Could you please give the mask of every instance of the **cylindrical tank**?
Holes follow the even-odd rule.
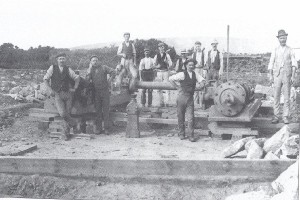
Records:
[[[247,84],[234,82],[235,81],[229,81],[218,86],[215,92],[214,97],[214,103],[220,113],[221,113],[225,116],[234,116],[240,113],[243,109],[250,101],[253,97],[253,91]]]

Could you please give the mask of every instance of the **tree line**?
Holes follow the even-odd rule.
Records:
[[[120,62],[120,58],[117,56],[117,52],[118,46],[112,45],[108,47],[86,50],[88,49],[82,49],[72,50],[65,48],[58,48],[47,46],[39,46],[35,48],[31,47],[27,50],[22,49],[10,43],[3,43],[0,47],[0,68],[7,69],[47,69],[51,65],[55,63],[55,56],[60,52],[65,52],[67,55],[67,64],[74,69],[83,69],[87,68],[89,61],[89,57],[92,55],[97,55],[100,59],[101,63],[113,68]],[[137,64],[144,56],[144,48],[146,47],[150,49],[150,56],[153,57],[158,51],[158,44],[163,41],[155,39],[143,40],[137,39],[133,41],[136,48],[137,54]],[[174,48],[166,44],[166,49],[170,49],[169,53],[172,60],[175,61],[178,57]]]

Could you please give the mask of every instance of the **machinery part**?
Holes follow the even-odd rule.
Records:
[[[216,106],[219,112],[225,116],[231,117],[236,115],[240,113],[243,109],[250,101],[252,99],[253,93],[253,92],[250,87],[245,84],[238,83],[231,81],[229,81],[218,86],[215,92],[214,97],[214,103]]]
[[[136,83],[135,87],[139,89],[150,89],[167,90],[177,90],[177,88],[173,86],[170,82],[150,82],[140,81],[136,81]],[[204,89],[201,87],[197,87],[196,86],[195,91],[199,91]]]
[[[139,113],[138,106],[136,98],[137,95],[133,94],[132,96],[131,94],[131,100],[127,106],[126,111],[127,109],[127,122],[126,133],[126,137],[131,138],[138,138],[140,137],[139,124]]]

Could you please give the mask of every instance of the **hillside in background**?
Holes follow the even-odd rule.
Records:
[[[218,38],[210,37],[173,37],[169,38],[158,38],[157,40],[163,41],[170,46],[172,46],[175,48],[176,52],[180,52],[181,49],[189,49],[193,47],[195,41],[199,41],[202,43],[202,47],[204,47],[208,50],[211,46],[210,44],[213,39],[217,39],[219,43],[219,49],[224,53],[227,49],[227,45],[226,47],[227,42],[226,38],[222,37],[216,37]],[[273,48],[272,44],[268,44],[252,39],[230,38],[230,52],[236,54],[244,53],[251,54],[264,53],[269,52]],[[91,49],[102,48],[106,46],[108,47],[112,45],[118,46],[122,41],[113,41],[115,42],[99,43],[69,48],[72,50],[81,49]]]

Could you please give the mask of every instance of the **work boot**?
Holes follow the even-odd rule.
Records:
[[[69,141],[71,138],[71,134],[64,134],[62,138],[64,141]]]
[[[283,120],[284,124],[289,124],[289,121],[287,117],[283,117]]]
[[[193,136],[191,136],[190,138],[189,136],[189,141],[192,142],[196,142],[197,139]]]
[[[272,124],[276,124],[279,123],[279,119],[276,117],[274,117],[271,122]]]
[[[185,135],[181,135],[183,134],[179,135],[180,140],[182,140],[186,139]]]
[[[110,134],[108,130],[103,130],[102,133],[106,135],[109,135]]]

